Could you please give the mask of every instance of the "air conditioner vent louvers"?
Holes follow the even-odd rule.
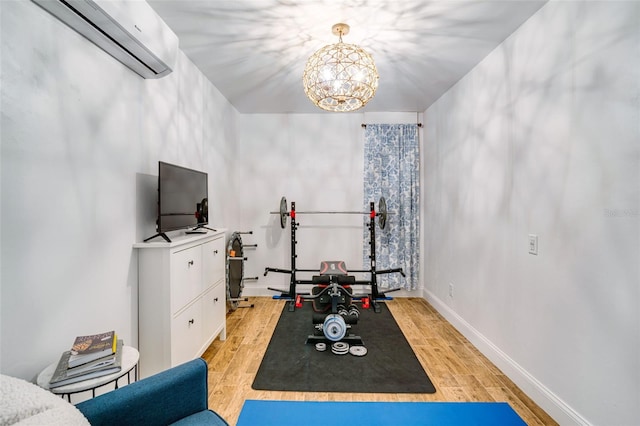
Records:
[[[147,3],[142,1],[119,0],[32,0],[36,3],[100,47],[144,78],[159,78],[170,73],[177,57],[178,39]]]

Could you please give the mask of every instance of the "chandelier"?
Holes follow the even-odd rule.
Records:
[[[332,26],[332,33],[340,38],[338,43],[325,46],[313,54],[308,60],[303,73],[303,82],[305,93],[314,104],[324,110],[338,112],[347,112],[356,110],[363,107],[376,93],[379,76],[373,58],[359,46],[343,43],[342,36],[348,34],[350,27],[342,22]]]

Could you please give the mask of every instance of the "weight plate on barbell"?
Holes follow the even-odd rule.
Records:
[[[378,224],[380,228],[384,230],[386,228],[388,215],[397,214],[394,212],[389,212],[387,209],[387,204],[384,197],[380,197],[378,204],[378,210],[374,213],[378,218]],[[287,217],[293,213],[295,203],[291,202],[291,211],[289,211],[286,198],[283,196],[280,201],[280,206],[279,211],[271,211],[270,214],[275,214],[280,216],[280,224],[282,229],[286,228],[287,221]],[[297,214],[359,214],[368,215],[372,212],[344,211],[298,211]],[[372,205],[375,202],[371,202]],[[371,208],[375,210],[375,207]]]
[[[387,206],[385,198],[381,196],[379,200],[378,207],[378,223],[380,227],[383,231],[386,227],[388,210],[387,212]]]
[[[287,222],[287,217],[289,214],[286,197],[283,196],[280,201],[280,210],[279,208],[280,220],[281,227],[283,230],[286,226]]]
[[[339,342],[346,334],[347,326],[342,316],[335,314],[328,314],[323,323],[323,331],[326,338],[334,342]]]

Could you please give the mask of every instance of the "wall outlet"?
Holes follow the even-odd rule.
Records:
[[[449,297],[453,298],[453,295],[454,287],[452,283],[449,283],[448,289]]]
[[[533,255],[538,255],[538,236],[534,234],[529,234],[529,253]]]

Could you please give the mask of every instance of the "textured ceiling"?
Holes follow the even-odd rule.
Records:
[[[546,0],[389,0],[147,0],[179,37],[181,49],[234,106],[240,113],[316,113],[322,111],[307,99],[302,86],[302,74],[307,58],[319,48],[338,41],[331,31],[332,24],[344,22],[351,26],[351,32],[342,38],[345,43],[358,44],[374,56],[380,76],[379,88],[375,97],[359,112],[422,112],[436,100],[542,6]]]

